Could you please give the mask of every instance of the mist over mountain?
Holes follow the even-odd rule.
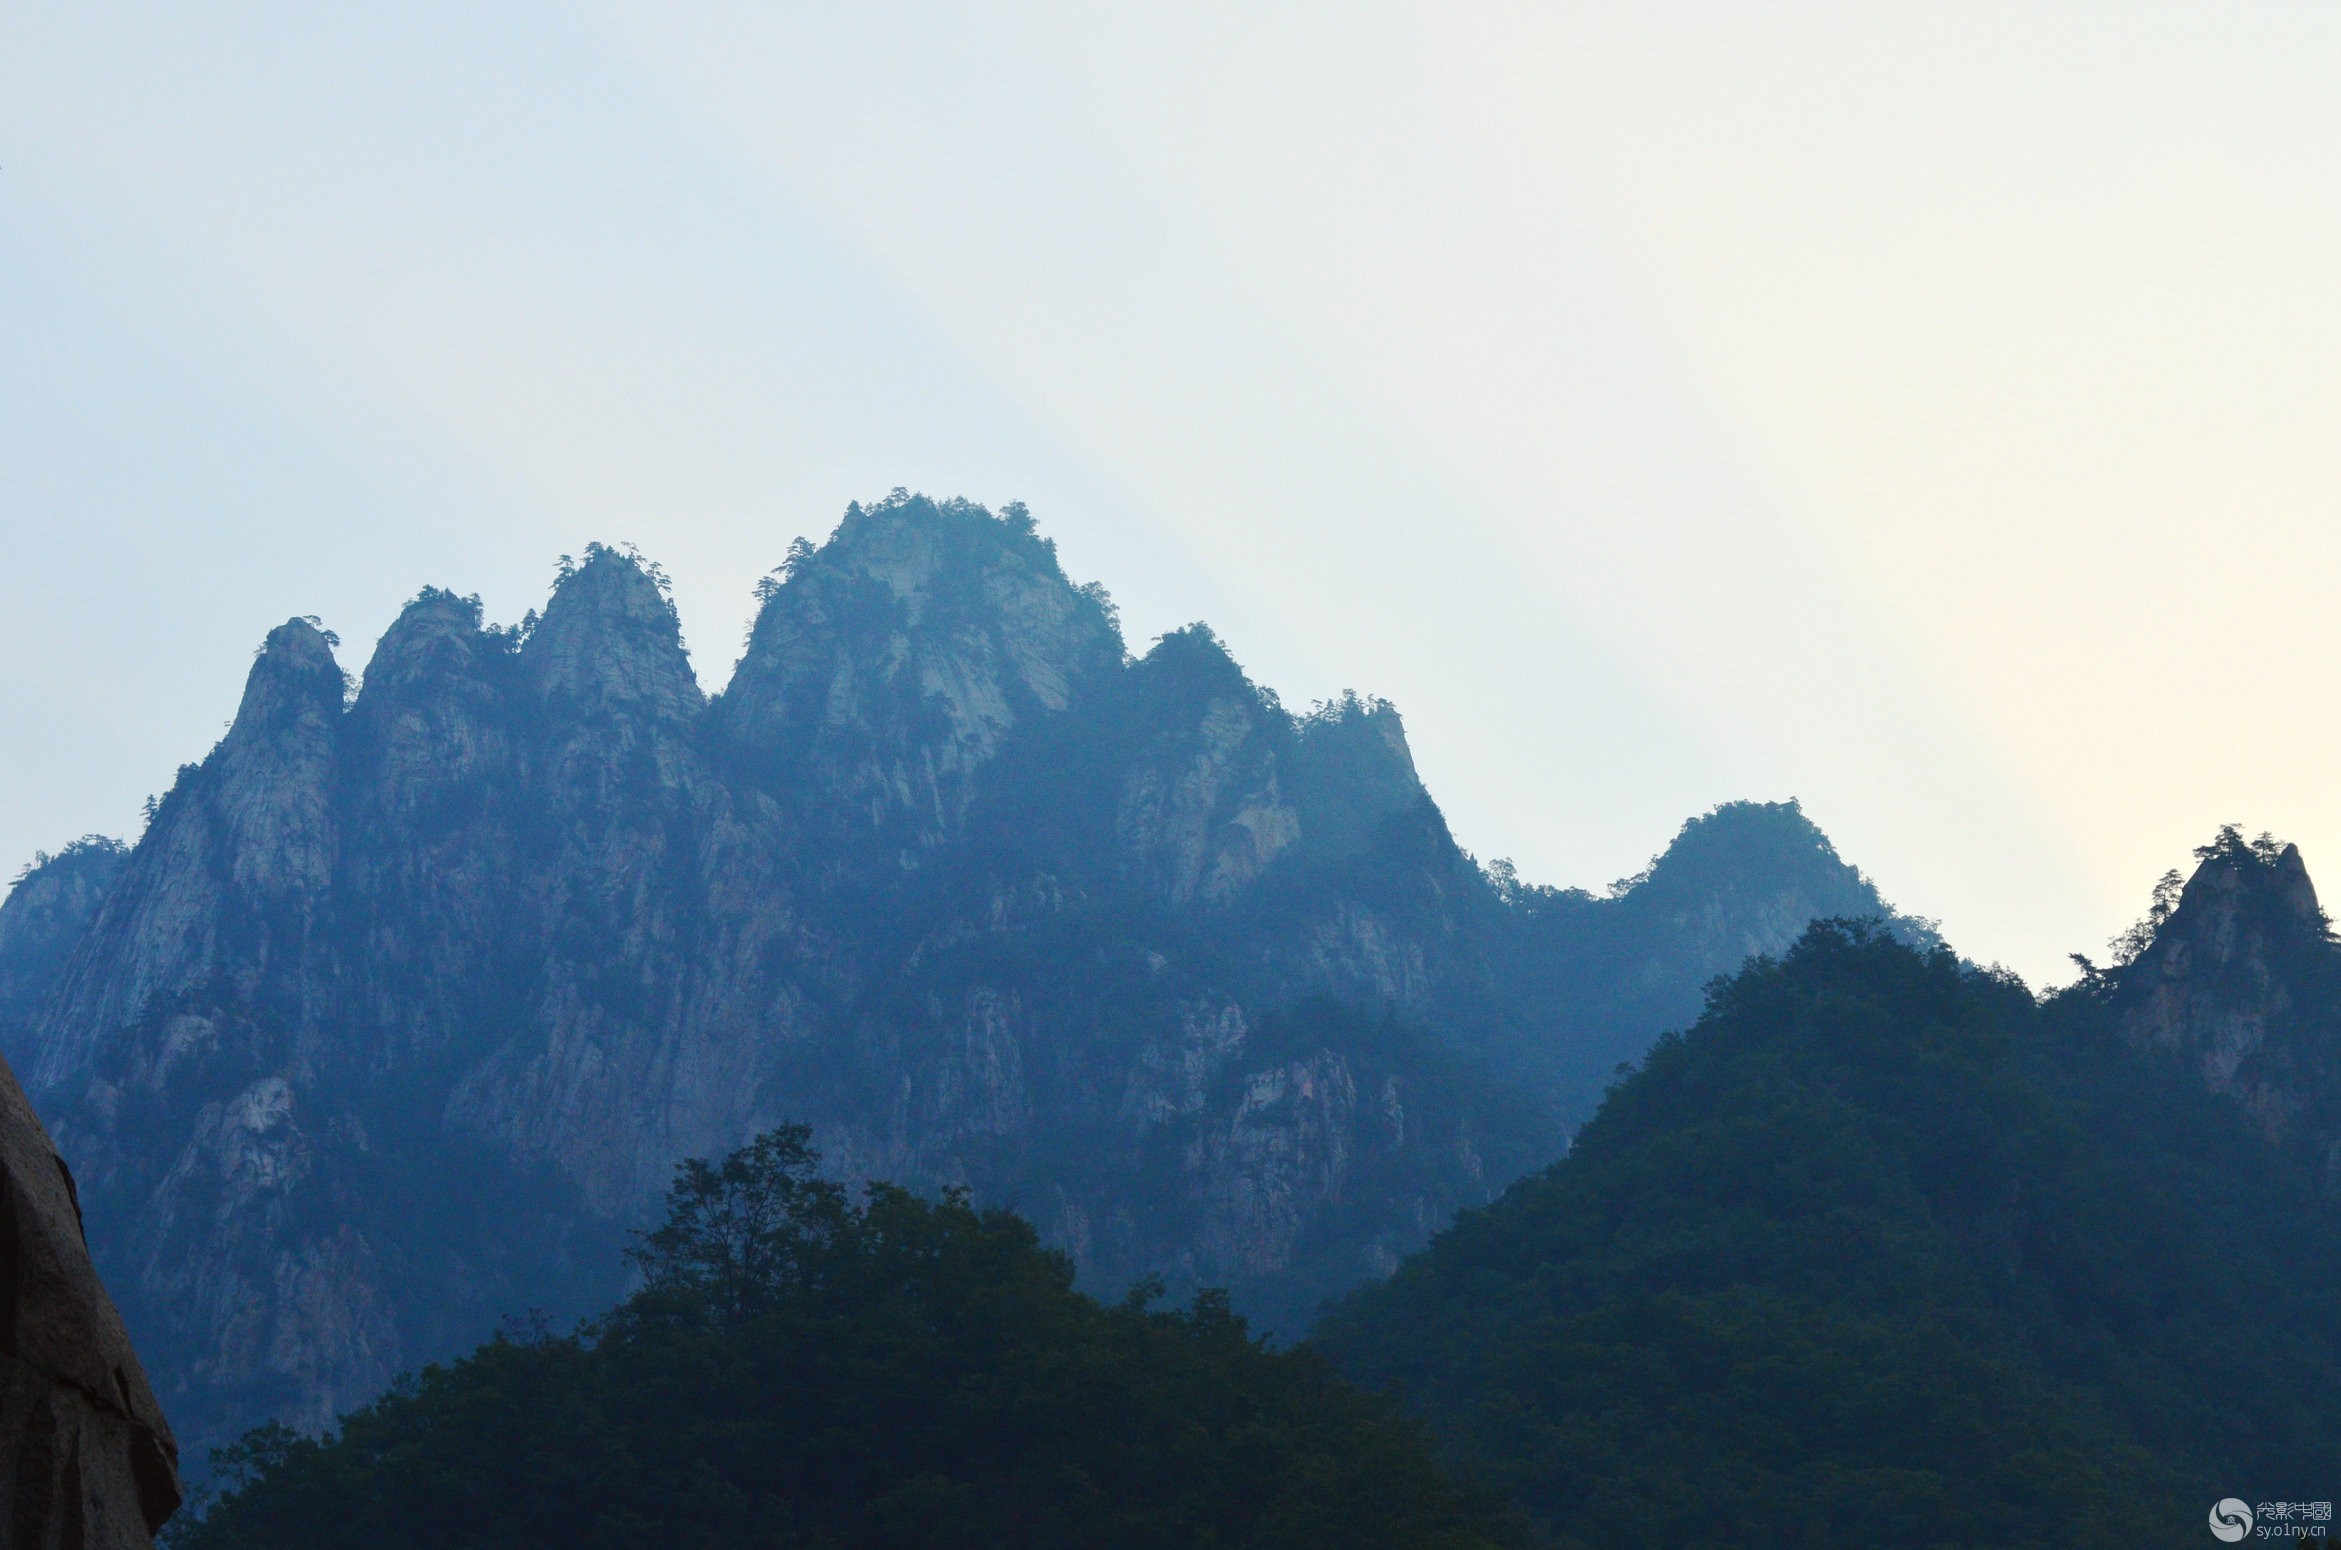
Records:
[[[1321,1298],[1387,1273],[1453,1215],[1559,1155],[1620,1061],[1694,1014],[1707,979],[1790,944],[1813,918],[1887,913],[1794,804],[1728,806],[1693,822],[1647,872],[1606,895],[1530,886],[1461,852],[1415,771],[1397,709],[1357,696],[1291,713],[1198,624],[1129,655],[1104,591],[1070,583],[1027,514],[898,494],[846,518],[768,579],[746,654],[720,695],[703,695],[654,564],[598,545],[564,568],[541,617],[493,627],[472,598],[426,588],[382,637],[353,692],[328,634],[298,618],[269,633],[226,737],[168,791],[132,852],[84,844],[30,869],[0,907],[0,1037],[80,1179],[93,1250],[181,1431],[199,1443],[269,1414],[312,1428],[532,1304],[566,1317],[616,1300],[621,1235],[647,1218],[678,1157],[716,1155],[772,1125],[804,1120],[841,1176],[949,1186],[1018,1208],[1103,1291],[1158,1273],[1177,1290],[1221,1284],[1271,1328],[1297,1332]]]

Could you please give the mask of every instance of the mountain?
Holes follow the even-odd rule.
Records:
[[[1647,873],[1604,896],[1532,887],[1461,852],[1416,771],[1397,711],[1355,695],[1294,715],[1198,624],[1129,656],[1103,590],[1071,584],[1028,515],[898,494],[847,516],[768,579],[746,652],[719,696],[702,694],[656,566],[598,545],[564,565],[542,616],[491,627],[474,599],[426,588],[382,637],[354,687],[313,620],[270,632],[226,737],[175,783],[103,892],[65,888],[67,857],[33,868],[0,908],[0,944],[30,1090],[80,1174],[97,1256],[184,1434],[207,1441],[270,1414],[314,1428],[532,1304],[567,1317],[614,1301],[623,1232],[650,1215],[673,1163],[802,1120],[843,1177],[960,1186],[1021,1210],[1105,1290],[1160,1273],[1178,1291],[1219,1284],[1271,1328],[1295,1333],[1321,1298],[1388,1271],[1454,1213],[1558,1154],[1610,1076],[1747,952],[1782,950],[1812,917],[1885,910],[1794,804],[1730,806],[1693,822]]]
[[[1557,1544],[1714,1542],[1748,1546],[2140,1544],[2191,1540],[2214,1500],[2299,1502],[2341,1472],[2341,1315],[2327,1291],[2341,1271],[2341,1224],[2316,1126],[2341,1023],[2311,1019],[2334,955],[2297,852],[2226,836],[2145,930],[2142,953],[2042,1002],[2017,983],[1857,924],[1817,923],[1786,956],[1751,963],[1612,1092],[1565,1158],[1458,1221],[1387,1281],[1355,1292],[1323,1319],[1316,1342],[1360,1381],[1403,1393],[1461,1460],[1523,1505]]]
[[[1145,1294],[1105,1307],[1073,1289],[1073,1266],[1013,1213],[879,1186],[862,1206],[814,1176],[802,1132],[780,1131],[721,1161],[684,1169],[663,1224],[643,1245],[644,1287],[575,1337],[521,1329],[359,1411],[321,1441],[257,1431],[231,1452],[227,1494],[179,1541],[188,1550],[572,1550],[576,1547],[948,1546],[1010,1550],[1223,1546],[1411,1550],[1483,1550],[1525,1542],[1508,1514],[1442,1479],[1418,1430],[1338,1379],[1314,1353],[1263,1350],[1215,1293],[1180,1311],[1151,1308]]]

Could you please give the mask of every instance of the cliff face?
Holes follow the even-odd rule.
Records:
[[[2317,1157],[2332,1187],[2341,1188],[2341,944],[2336,944],[2297,846],[2246,842],[2230,829],[2199,853],[2199,865],[2138,956],[2115,973],[2112,1002],[2120,1031],[2131,1044],[2184,1061],[2212,1091],[2234,1097],[2271,1143],[2308,1147]]]
[[[1024,515],[901,497],[850,513],[824,548],[794,552],[723,695],[704,700],[653,569],[603,548],[565,572],[542,618],[518,631],[484,628],[476,602],[426,590],[381,640],[353,698],[323,634],[298,620],[270,634],[227,738],[167,796],[61,969],[27,964],[35,1094],[81,1171],[100,1258],[183,1426],[206,1439],[265,1414],[312,1426],[523,1307],[583,1313],[612,1296],[620,1233],[647,1215],[679,1157],[715,1153],[776,1122],[806,1119],[843,1173],[968,1187],[1029,1212],[1105,1287],[1160,1271],[1178,1287],[1223,1283],[1278,1328],[1296,1329],[1319,1297],[1386,1269],[1454,1213],[1555,1154],[1607,1075],[1744,951],[1783,948],[1815,913],[1878,913],[1876,896],[1792,807],[1718,812],[1635,886],[1603,900],[1492,881],[1453,845],[1388,705],[1351,698],[1295,718],[1198,625],[1128,660],[1103,593],[1070,585]]]
[[[0,1542],[24,1550],[143,1550],[180,1501],[176,1443],[91,1263],[72,1176],[52,1146],[10,1069],[0,1061],[0,1516]]]
[[[30,1025],[120,872],[128,853],[117,841],[91,835],[69,845],[53,857],[43,853],[27,866],[0,904],[0,1055],[15,1065],[27,1061]]]

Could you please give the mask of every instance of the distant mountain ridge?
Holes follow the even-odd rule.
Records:
[[[1782,950],[1813,917],[1884,914],[1883,902],[1792,804],[1737,804],[1695,821],[1645,878],[1607,898],[1488,875],[1457,847],[1416,773],[1396,710],[1355,696],[1294,716],[1197,625],[1129,658],[1103,590],[1072,585],[1026,514],[896,494],[796,550],[767,587],[746,655],[720,695],[701,693],[654,565],[597,545],[564,570],[541,618],[488,627],[475,600],[426,588],[382,637],[353,697],[327,635],[302,619],[270,632],[227,736],[171,789],[128,858],[71,853],[32,870],[0,907],[0,1036],[81,1180],[94,1250],[183,1433],[198,1441],[269,1413],[314,1426],[532,1303],[563,1313],[608,1303],[616,1237],[644,1216],[680,1156],[718,1154],[765,1126],[804,1119],[846,1175],[967,1186],[1022,1210],[1104,1287],[1161,1272],[1176,1286],[1223,1284],[1276,1328],[1296,1329],[1319,1298],[1389,1269],[1452,1214],[1557,1154],[1610,1075],[1749,952]]]

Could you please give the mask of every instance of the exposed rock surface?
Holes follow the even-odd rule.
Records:
[[[2182,1059],[2212,1091],[2233,1096],[2271,1143],[2311,1147],[2334,1187],[2341,1187],[2341,954],[2297,846],[2247,841],[2230,828],[2198,853],[2199,864],[2174,901],[2165,900],[2137,957],[2114,973],[2113,1001],[2122,1035],[2134,1044]]]
[[[74,1182],[7,1065],[0,1061],[0,1544],[15,1550],[131,1550],[146,1546],[180,1501],[176,1444],[119,1317],[99,1281],[84,1239]]]
[[[1026,517],[897,495],[792,556],[723,695],[704,701],[653,568],[596,547],[521,630],[484,628],[476,601],[426,590],[381,639],[353,700],[323,634],[298,620],[270,634],[227,738],[171,791],[52,986],[33,1030],[35,1095],[77,1159],[103,1265],[184,1428],[205,1440],[266,1414],[313,1426],[526,1306],[582,1313],[614,1294],[619,1233],[648,1214],[678,1157],[723,1151],[760,1127],[802,1118],[844,1173],[970,1187],[1031,1213],[1103,1288],[1159,1271],[1177,1287],[1230,1283],[1240,1303],[1289,1331],[1327,1294],[1386,1269],[1454,1213],[1559,1152],[1615,1062],[1694,1010],[1705,978],[1790,941],[1814,915],[1878,913],[1878,896],[1791,805],[1726,809],[1692,826],[1646,878],[1608,899],[1492,879],[1456,847],[1414,768],[1396,711],[1355,697],[1294,717],[1197,625],[1128,660],[1103,592],[1071,585]]]
[[[0,905],[0,1056],[18,1065],[26,1061],[30,1023],[125,863],[128,851],[116,841],[91,835],[69,845],[56,855],[40,854],[24,870]]]

